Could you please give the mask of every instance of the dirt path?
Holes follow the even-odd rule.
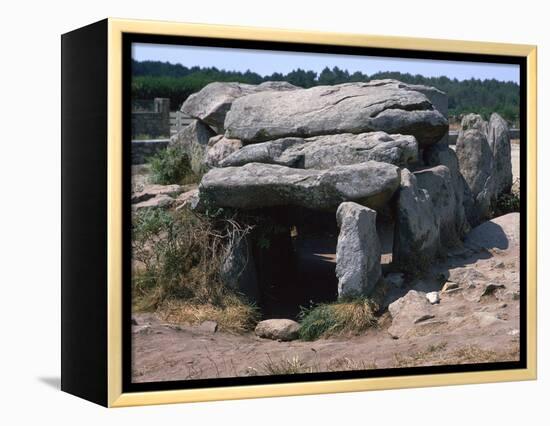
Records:
[[[393,320],[387,311],[380,319],[378,328],[358,336],[333,337],[312,342],[295,341],[283,342],[261,339],[250,333],[239,335],[204,330],[198,326],[164,324],[151,314],[135,314],[137,324],[133,328],[133,381],[140,382],[274,374],[294,372],[327,371],[378,368],[394,368],[408,366],[505,361],[519,359],[519,215],[512,214],[471,234],[464,249],[454,251],[446,262],[435,266],[428,277],[406,283],[405,288],[395,288],[387,294],[387,305],[412,289],[422,292],[440,290],[446,281],[455,283],[459,289],[452,291],[440,291],[441,302],[433,306],[434,317],[414,325],[405,336],[395,339],[387,332]],[[493,290],[488,291],[492,282],[498,284]]]

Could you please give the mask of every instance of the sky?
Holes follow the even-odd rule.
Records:
[[[351,73],[360,71],[368,75],[381,71],[398,71],[403,73],[420,74],[426,77],[445,76],[462,80],[473,78],[482,79],[494,79],[519,83],[519,65],[464,62],[420,59],[392,58],[316,53],[266,51],[262,50],[156,44],[142,43],[133,43],[132,48],[132,58],[139,61],[148,60],[168,62],[187,66],[214,67],[231,71],[245,71],[250,70],[264,76],[277,72],[285,74],[298,68],[319,73],[327,66],[331,68],[336,66]]]

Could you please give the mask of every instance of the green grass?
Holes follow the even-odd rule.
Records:
[[[358,299],[341,301],[329,304],[321,304],[309,309],[303,309],[300,315],[301,325],[299,334],[301,340],[311,341],[322,337],[326,337],[337,334],[358,334],[378,324],[375,315],[377,308],[376,304],[369,299],[365,298]]]

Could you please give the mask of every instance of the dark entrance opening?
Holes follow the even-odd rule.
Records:
[[[262,212],[267,223],[256,230],[254,250],[254,256],[258,278],[259,296],[258,302],[264,318],[297,318],[302,308],[320,303],[336,301],[337,297],[337,279],[335,274],[336,260],[336,247],[338,232],[334,213],[314,211],[308,209],[285,207]]]

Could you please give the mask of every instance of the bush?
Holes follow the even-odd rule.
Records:
[[[215,314],[216,318],[207,318],[219,321],[221,328],[238,331],[250,326],[257,318],[256,309],[247,303],[244,298],[225,286],[220,277],[220,267],[227,251],[237,238],[242,238],[248,231],[248,227],[242,227],[230,217],[211,218],[199,215],[185,209],[177,212],[172,212],[159,209],[150,209],[134,213],[132,234],[133,268],[132,282],[134,310],[160,310],[161,314],[182,322],[197,322],[206,319],[206,315],[197,313],[201,309]],[[180,313],[176,312],[178,306]]]
[[[509,193],[507,194],[501,194],[496,201],[493,207],[493,217],[497,217],[513,212],[520,212],[520,199],[519,194],[515,193]]]
[[[180,146],[170,146],[165,149],[160,151],[155,155],[149,159],[151,165],[152,179],[153,183],[164,185],[171,184],[185,184],[196,183],[200,180],[200,176],[196,175],[191,169],[189,156]]]
[[[342,301],[330,304],[321,304],[309,309],[302,309],[300,314],[301,326],[299,334],[301,339],[309,341],[315,340],[321,337],[327,337],[331,335],[348,333],[353,334],[357,334],[377,325],[375,314],[377,306],[372,300],[365,298],[353,299],[355,300]]]

